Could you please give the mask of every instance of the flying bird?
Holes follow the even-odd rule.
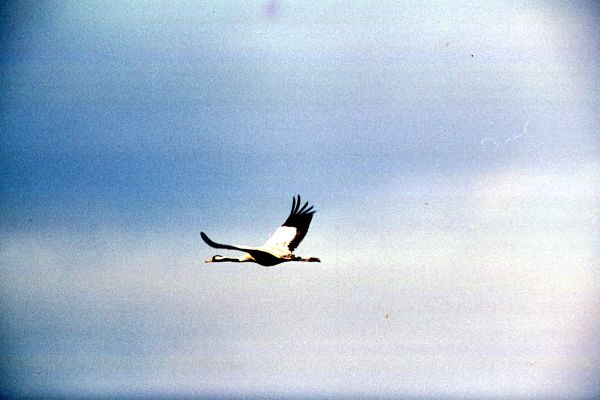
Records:
[[[220,244],[213,241],[203,232],[201,232],[201,237],[209,246],[219,249],[237,250],[246,253],[239,257],[224,257],[220,255],[216,255],[205,261],[206,263],[215,262],[253,262],[267,267],[290,261],[315,262],[320,262],[319,258],[311,257],[300,257],[293,254],[293,252],[305,237],[315,211],[312,206],[308,208],[308,201],[301,207],[301,200],[300,195],[294,197],[290,214],[286,220],[262,246],[254,247],[235,245]]]

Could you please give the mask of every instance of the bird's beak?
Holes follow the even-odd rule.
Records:
[[[208,263],[212,262],[212,259],[207,259],[203,262]]]

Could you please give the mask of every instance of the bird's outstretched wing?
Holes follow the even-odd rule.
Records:
[[[210,246],[214,248],[223,249],[235,250],[244,251],[251,250],[253,249],[245,246],[233,245],[229,245],[217,243],[213,241],[203,232],[201,232],[201,236],[204,241]]]
[[[262,247],[273,247],[283,249],[287,249],[290,253],[295,250],[306,235],[314,213],[316,212],[312,206],[308,207],[308,201],[301,207],[301,199],[299,194],[293,200],[292,208],[290,214],[284,223],[273,234]]]

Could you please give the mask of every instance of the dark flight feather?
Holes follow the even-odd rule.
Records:
[[[293,252],[297,247],[306,235],[314,213],[316,212],[311,205],[308,209],[308,201],[300,209],[301,199],[300,195],[296,195],[298,197],[293,199],[292,209],[288,217],[282,226],[284,226],[296,228],[296,234],[289,245],[289,250]]]

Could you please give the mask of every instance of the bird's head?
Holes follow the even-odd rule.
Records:
[[[214,256],[204,261],[206,262],[204,263],[219,262],[223,261],[224,257],[220,255],[214,255]]]

